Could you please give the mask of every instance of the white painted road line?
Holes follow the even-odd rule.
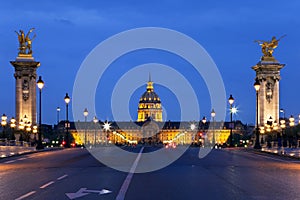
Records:
[[[21,200],[26,198],[30,196],[35,193],[36,193],[36,191],[32,191],[19,197],[14,200]]]
[[[57,180],[61,180],[67,177],[69,175],[66,174],[58,178],[57,179]]]
[[[18,160],[20,160],[18,161],[24,160],[28,158],[27,157],[16,159]]]
[[[16,162],[16,160],[12,160],[10,161],[9,161],[3,162],[7,164],[11,163]]]
[[[54,181],[51,181],[41,186],[40,188],[43,189],[54,183]]]
[[[143,151],[144,147],[142,147],[138,155],[131,168],[129,173],[128,174],[124,182],[123,183],[121,188],[116,198],[116,200],[123,200],[125,199],[125,195],[127,191],[129,186],[134,173],[140,159]]]

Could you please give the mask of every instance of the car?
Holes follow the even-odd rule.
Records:
[[[165,147],[166,148],[176,148],[176,143],[172,142],[168,143]]]

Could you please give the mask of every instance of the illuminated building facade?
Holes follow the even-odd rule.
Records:
[[[159,97],[154,91],[153,83],[151,80],[150,74],[149,76],[149,80],[147,84],[147,89],[141,97],[139,101],[138,110],[138,117],[137,122],[143,122],[147,120],[148,118],[152,118],[154,121],[158,122],[162,122],[162,110],[161,101]]]
[[[204,123],[201,121],[185,121],[181,122],[177,121],[162,121],[162,108],[161,101],[158,95],[154,92],[153,83],[150,77],[147,86],[147,90],[140,98],[138,106],[138,119],[134,122],[105,122],[99,121],[97,125],[93,122],[72,122],[69,130],[77,144],[83,144],[86,138],[87,145],[110,144],[145,144],[165,144],[173,142],[174,143],[184,145],[191,145],[191,144],[203,146],[212,145],[213,141],[217,144],[221,145],[227,142],[230,132],[230,122],[208,122]],[[246,130],[245,125],[238,121],[235,122],[233,133],[236,134],[244,135]],[[63,120],[60,124],[60,128],[63,133],[64,124]],[[213,138],[214,134],[215,141]],[[209,126],[214,126],[213,128]]]
[[[214,122],[214,130],[209,129],[210,123],[202,124],[202,122],[179,122],[175,121],[157,122],[148,119],[147,121],[143,122],[103,122],[99,121],[100,126],[96,125],[92,122],[76,122],[76,128],[74,122],[69,123],[71,126],[69,130],[77,144],[84,144],[84,135],[86,132],[87,144],[91,145],[98,144],[106,144],[110,143],[117,144],[135,144],[139,143],[158,144],[166,144],[172,142],[177,144],[188,145],[194,144],[197,145],[211,145],[213,141],[213,134],[215,134],[215,143],[221,145],[227,142],[230,132],[230,122]],[[233,130],[234,135],[244,136],[251,133],[251,129],[248,129],[246,125],[243,124],[239,121],[234,121],[235,127]],[[60,132],[64,133],[64,121],[61,121],[59,125]],[[103,128],[105,123],[110,123],[110,129],[107,131]],[[192,124],[196,126],[196,130],[191,130]]]

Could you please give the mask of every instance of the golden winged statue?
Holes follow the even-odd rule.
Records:
[[[18,36],[19,46],[19,55],[21,54],[26,55],[24,54],[31,55],[32,53],[32,43],[33,39],[37,36],[36,35],[35,33],[34,36],[30,38],[30,32],[31,34],[34,30],[34,28],[31,28],[26,35],[26,37],[23,30],[19,30],[19,32],[15,31],[16,32]]]
[[[282,36],[278,39],[277,40],[275,36],[273,36],[271,41],[255,40],[254,42],[258,43],[261,47],[263,55],[262,59],[274,59],[273,54],[275,48],[277,48],[278,44],[278,43],[282,38],[286,36],[287,35],[284,35]]]

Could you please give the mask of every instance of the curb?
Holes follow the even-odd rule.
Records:
[[[4,156],[6,157],[0,157],[0,160],[3,159],[14,157],[16,157],[24,155],[32,154],[37,153],[51,151],[55,151],[62,150],[65,148],[59,147],[57,148],[47,148],[40,150],[36,150],[20,153],[16,153],[9,155]]]
[[[296,160],[300,160],[300,157],[294,156],[292,156],[288,154],[284,154],[272,152],[263,150],[251,149],[246,149],[244,150],[249,151],[259,154],[267,154],[276,156],[281,157],[288,158]]]

